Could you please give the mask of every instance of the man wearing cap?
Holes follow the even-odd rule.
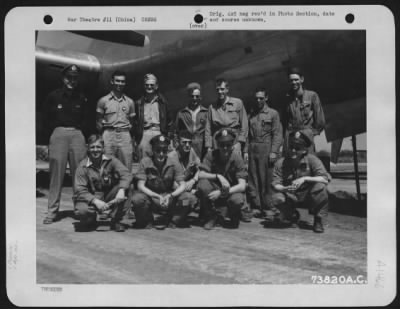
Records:
[[[234,144],[234,151],[241,154],[248,136],[248,120],[245,108],[241,99],[228,96],[229,90],[229,83],[224,79],[218,79],[216,82],[216,90],[218,98],[216,102],[213,103],[209,106],[205,131],[205,147],[210,150],[215,148],[215,144],[213,140],[217,131],[223,128],[230,128],[235,133],[236,137]]]
[[[47,97],[43,107],[43,113],[49,135],[51,134],[49,143],[50,175],[50,183],[47,215],[43,222],[45,224],[51,224],[57,220],[60,204],[61,193],[67,162],[69,162],[70,173],[73,181],[76,169],[79,163],[86,155],[86,148],[84,135],[82,133],[88,114],[88,99],[78,90],[80,69],[77,65],[73,64],[66,67],[62,72],[63,87],[50,93]]]
[[[150,140],[155,136],[162,134],[167,135],[170,124],[170,119],[167,105],[167,101],[163,95],[158,91],[159,85],[156,76],[150,73],[144,76],[144,87],[145,93],[135,104],[136,113],[135,128],[134,132],[136,137],[136,141],[140,141],[139,148],[139,157],[142,158],[151,156],[151,149]]]
[[[181,131],[185,131],[189,132],[192,136],[192,146],[198,157],[203,158],[204,154],[204,135],[207,118],[208,109],[201,105],[201,88],[200,84],[194,82],[187,85],[187,91],[189,98],[188,102],[188,106],[178,111],[176,118],[175,125],[175,138],[177,138],[177,134]]]
[[[288,137],[290,133],[305,129],[311,129],[314,137],[315,135],[319,135],[324,128],[325,124],[325,118],[319,97],[317,93],[310,90],[304,89],[303,85],[304,81],[304,76],[299,68],[290,68],[288,74],[290,89],[287,95],[288,101],[284,109],[282,116],[282,122],[285,133],[284,147],[283,148],[284,153],[289,150],[288,147]],[[309,150],[310,152],[314,152],[314,138],[312,138],[312,144]]]
[[[272,168],[279,155],[279,148],[282,142],[282,135],[280,121],[278,112],[268,106],[268,96],[265,88],[260,87],[255,90],[255,101],[254,108],[249,118],[249,133],[248,146],[249,168],[249,195],[251,200],[251,204],[254,209],[260,211],[259,215],[265,214],[269,217],[273,216],[271,208],[271,192]]]
[[[96,109],[97,115],[97,119],[96,123],[98,132],[103,134],[105,149],[105,154],[114,156],[117,158],[131,171],[132,167],[132,155],[133,151],[132,140],[130,132],[132,125],[133,118],[135,115],[135,109],[133,100],[124,94],[124,90],[126,83],[126,73],[121,71],[115,71],[112,75],[110,83],[111,83],[112,89],[110,93],[98,100]]]
[[[184,227],[186,224],[186,218],[190,211],[195,199],[193,195],[185,191],[184,171],[176,156],[168,155],[169,138],[164,135],[159,135],[152,138],[150,142],[152,149],[152,156],[143,158],[140,163],[136,177],[138,180],[137,186],[138,190],[133,193],[132,200],[133,209],[136,219],[135,228],[152,228],[154,219],[153,213],[157,213],[161,215],[155,224],[156,229],[163,229],[167,227]],[[179,185],[174,189],[175,181]]]
[[[95,229],[97,225],[96,218],[96,214],[111,210],[109,215],[111,218],[111,229],[120,232],[124,232],[125,228],[120,221],[130,207],[130,202],[126,196],[126,192],[129,188],[132,178],[130,171],[116,158],[112,156],[104,154],[104,141],[100,135],[91,135],[88,140],[88,157],[82,161],[76,171],[74,184],[75,192],[73,199],[76,216],[80,219],[81,224],[80,228],[88,230]]]
[[[280,212],[279,219],[284,222],[291,222],[291,214],[296,206],[301,203],[308,207],[309,211],[314,217],[314,223],[313,228],[314,232],[319,233],[324,232],[324,227],[328,213],[328,198],[327,185],[330,181],[330,177],[321,161],[315,155],[308,153],[308,148],[312,145],[313,133],[310,129],[293,132],[289,135],[289,144],[290,152],[287,152],[284,158],[279,159],[276,163],[274,168],[272,185],[275,192],[272,197],[272,203]]]
[[[247,173],[243,159],[238,153],[233,151],[234,145],[236,138],[235,133],[230,129],[220,129],[215,136],[218,148],[211,152],[207,153],[200,167],[198,190],[198,194],[200,201],[201,212],[205,222],[204,229],[213,229],[220,218],[224,226],[232,228],[238,228],[240,222],[241,210],[245,202],[245,191],[246,187]],[[230,221],[225,223],[224,217],[229,217]]]

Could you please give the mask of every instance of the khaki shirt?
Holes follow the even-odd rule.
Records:
[[[326,170],[323,164],[319,158],[312,154],[306,154],[300,161],[300,163],[297,168],[295,168],[286,163],[290,162],[285,158],[281,158],[276,162],[274,167],[272,185],[274,186],[280,184],[286,186],[291,185],[294,180],[306,176],[320,176],[324,177],[327,181],[331,181],[331,177]]]
[[[169,192],[171,192],[175,181],[178,183],[184,180],[184,173],[183,169],[176,156],[168,155],[165,163],[160,172],[156,166],[155,166],[151,157],[146,157],[141,160],[136,176],[137,180],[145,180],[145,186],[151,190],[159,194]]]
[[[74,199],[77,201],[83,201],[90,203],[95,197],[96,192],[108,193],[113,187],[117,185],[121,188],[128,189],[132,180],[132,176],[128,169],[117,159],[113,156],[103,155],[100,170],[95,167],[89,158],[87,158],[81,161],[76,171],[74,184],[75,190]]]
[[[109,128],[131,129],[130,118],[133,118],[136,114],[133,100],[126,95],[122,95],[121,98],[117,98],[112,91],[109,94],[103,97],[98,101],[97,105],[96,112],[102,115],[102,124],[104,129]]]
[[[242,101],[240,99],[232,97],[228,97],[228,101],[221,105],[213,104],[209,106],[205,131],[205,147],[209,148],[213,147],[213,139],[214,135],[219,129],[224,128],[231,128],[236,132],[237,136],[236,140],[245,143],[247,139],[248,135],[248,121],[247,114]]]
[[[203,161],[199,166],[200,170],[203,170],[209,173],[214,173],[219,174],[224,176],[232,186],[238,184],[238,179],[242,179],[247,180],[248,174],[246,170],[245,164],[242,158],[238,153],[232,152],[231,156],[227,162],[221,162],[219,154],[219,149],[207,153]]]

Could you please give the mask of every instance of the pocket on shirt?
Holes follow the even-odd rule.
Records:
[[[261,125],[263,132],[268,132],[272,130],[272,120],[270,119],[262,119],[261,121]]]

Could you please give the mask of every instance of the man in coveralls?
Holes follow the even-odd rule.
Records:
[[[258,215],[261,216],[265,215],[269,218],[273,218],[274,213],[271,210],[271,187],[273,166],[278,157],[280,148],[282,141],[282,135],[279,115],[277,111],[269,107],[267,103],[268,98],[267,93],[265,88],[257,88],[255,92],[255,101],[254,109],[249,118],[249,137],[248,141],[249,171],[249,190],[250,202],[253,208],[259,211]]]
[[[205,129],[207,118],[208,109],[201,105],[201,88],[200,84],[196,83],[191,83],[187,85],[187,90],[189,98],[188,106],[178,111],[176,118],[175,125],[175,138],[178,139],[177,134],[182,131],[188,131],[192,136],[192,147],[196,153],[199,158],[203,158],[205,153],[204,142],[204,137]]]
[[[154,225],[156,229],[164,229],[168,226],[172,228],[186,226],[186,219],[196,198],[191,193],[185,192],[184,171],[176,156],[168,155],[169,138],[164,135],[159,135],[152,138],[150,142],[152,146],[152,156],[143,158],[140,163],[136,177],[138,180],[137,186],[138,190],[133,193],[132,200],[133,209],[136,219],[135,228],[152,228],[154,220],[153,213],[157,213],[162,214]],[[176,189],[173,188],[175,181],[178,185]]]
[[[330,180],[330,177],[321,161],[314,155],[308,153],[308,149],[312,144],[313,134],[311,130],[308,129],[300,131],[292,132],[289,136],[289,146],[290,150],[284,158],[279,159],[276,163],[274,168],[272,186],[275,191],[272,197],[272,205],[280,211],[279,219],[286,223],[291,221],[293,212],[299,203],[303,203],[308,207],[309,211],[314,217],[313,231],[317,233],[323,233],[328,213],[328,198],[327,185]]]
[[[63,69],[62,74],[63,87],[52,92],[48,95],[44,104],[43,111],[48,131],[51,135],[49,143],[50,175],[50,182],[48,204],[48,211],[43,223],[50,224],[58,220],[61,193],[66,167],[68,159],[72,181],[74,181],[75,171],[79,163],[86,155],[86,148],[85,139],[82,130],[88,115],[88,99],[78,90],[80,69],[77,65],[73,64]]]
[[[135,127],[135,131],[136,141],[140,141],[139,148],[139,157],[140,159],[151,156],[151,148],[150,140],[154,137],[161,134],[167,135],[169,130],[170,120],[168,109],[168,104],[166,99],[158,90],[159,86],[157,77],[150,73],[144,76],[144,86],[145,94],[136,103],[135,108],[136,112]]]
[[[241,210],[245,201],[245,191],[246,187],[247,173],[244,162],[241,156],[233,150],[236,137],[234,132],[230,129],[220,129],[215,136],[218,145],[218,149],[207,153],[200,167],[198,190],[198,195],[200,199],[200,207],[205,220],[204,229],[210,230],[214,228],[218,219],[222,220],[222,224],[226,227],[233,228],[238,228],[240,222]],[[231,222],[225,222],[224,217],[229,217]]]
[[[109,215],[111,218],[111,229],[120,232],[126,231],[124,225],[119,222],[129,209],[131,203],[126,196],[126,192],[129,188],[132,180],[132,175],[125,165],[116,158],[112,156],[104,154],[104,141],[100,135],[91,135],[88,140],[88,157],[82,161],[77,169],[75,177],[75,189],[74,200],[75,214],[80,220],[82,228],[89,230],[97,228],[96,214],[112,209]]]
[[[124,90],[126,83],[126,73],[120,71],[116,71],[112,74],[111,81],[112,89],[110,93],[98,100],[96,109],[97,115],[97,119],[96,123],[98,132],[103,136],[105,147],[105,154],[114,156],[120,160],[131,172],[132,168],[132,155],[133,151],[132,140],[130,132],[132,125],[133,118],[135,115],[135,109],[133,100],[124,94]]]
[[[304,81],[304,77],[301,71],[297,68],[290,68],[288,74],[290,89],[287,95],[288,99],[288,104],[286,105],[282,115],[282,123],[285,131],[284,134],[284,144],[283,151],[285,154],[288,150],[288,136],[293,132],[305,129],[311,129],[313,134],[312,143],[309,148],[309,153],[315,153],[314,136],[319,135],[324,128],[325,124],[325,118],[319,97],[317,93],[310,90],[304,89],[303,85]]]

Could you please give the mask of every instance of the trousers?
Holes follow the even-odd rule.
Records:
[[[145,194],[139,191],[135,191],[132,196],[131,200],[132,208],[134,212],[136,220],[136,227],[144,227],[154,221],[153,213],[162,213],[167,216],[167,221],[172,221],[174,224],[179,225],[184,223],[187,216],[194,207],[197,201],[197,199],[192,193],[188,192],[184,192],[173,200],[170,204],[167,210],[161,208],[159,199],[155,198],[151,198]]]
[[[207,179],[200,179],[198,183],[197,191],[200,201],[200,215],[203,220],[207,221],[216,216],[220,215],[223,217],[228,217],[235,220],[239,218],[241,214],[241,210],[245,203],[245,193],[234,193],[225,198],[221,198],[215,201],[211,201],[208,196],[212,191],[220,189],[220,187],[215,181]]]
[[[79,218],[80,221],[84,222],[96,218],[97,210],[94,205],[89,205],[87,201],[80,201],[78,197],[74,202],[75,215]],[[110,214],[111,220],[115,222],[119,222],[127,213],[130,207],[130,197],[128,194],[127,200],[123,202],[119,203],[113,205]],[[110,191],[105,194],[99,193],[101,194],[96,194],[97,198],[98,198],[106,202],[108,202],[114,199],[119,189],[120,189],[118,185],[113,187]]]
[[[282,212],[287,212],[292,208],[298,206],[301,204],[308,207],[309,213],[317,217],[320,217],[324,220],[326,220],[328,213],[328,205],[329,207],[327,186],[322,183],[315,183],[313,184],[309,184],[304,190],[298,191],[294,194],[289,193],[275,192],[272,196],[272,205]]]
[[[271,143],[249,143],[249,180],[248,185],[250,201],[253,207],[262,210],[266,210],[271,208],[271,201],[272,197],[271,186],[273,170],[273,167],[269,166],[269,156],[271,149]]]
[[[132,156],[133,152],[132,139],[129,131],[122,131],[118,132],[112,129],[106,129],[103,133],[105,155],[112,155],[119,159],[128,169],[130,172],[132,169]]]
[[[55,218],[59,210],[60,204],[61,191],[66,169],[67,161],[69,162],[70,172],[73,184],[74,182],[75,172],[79,162],[85,158],[86,154],[86,146],[85,139],[81,131],[75,128],[57,127],[54,130],[50,138],[49,149],[50,184],[49,188],[48,209],[47,218]]]
[[[153,137],[161,134],[160,130],[158,129],[149,129],[143,131],[143,135],[139,145],[139,158],[140,160],[145,157],[150,157],[152,154],[152,147],[150,143],[150,141]]]

